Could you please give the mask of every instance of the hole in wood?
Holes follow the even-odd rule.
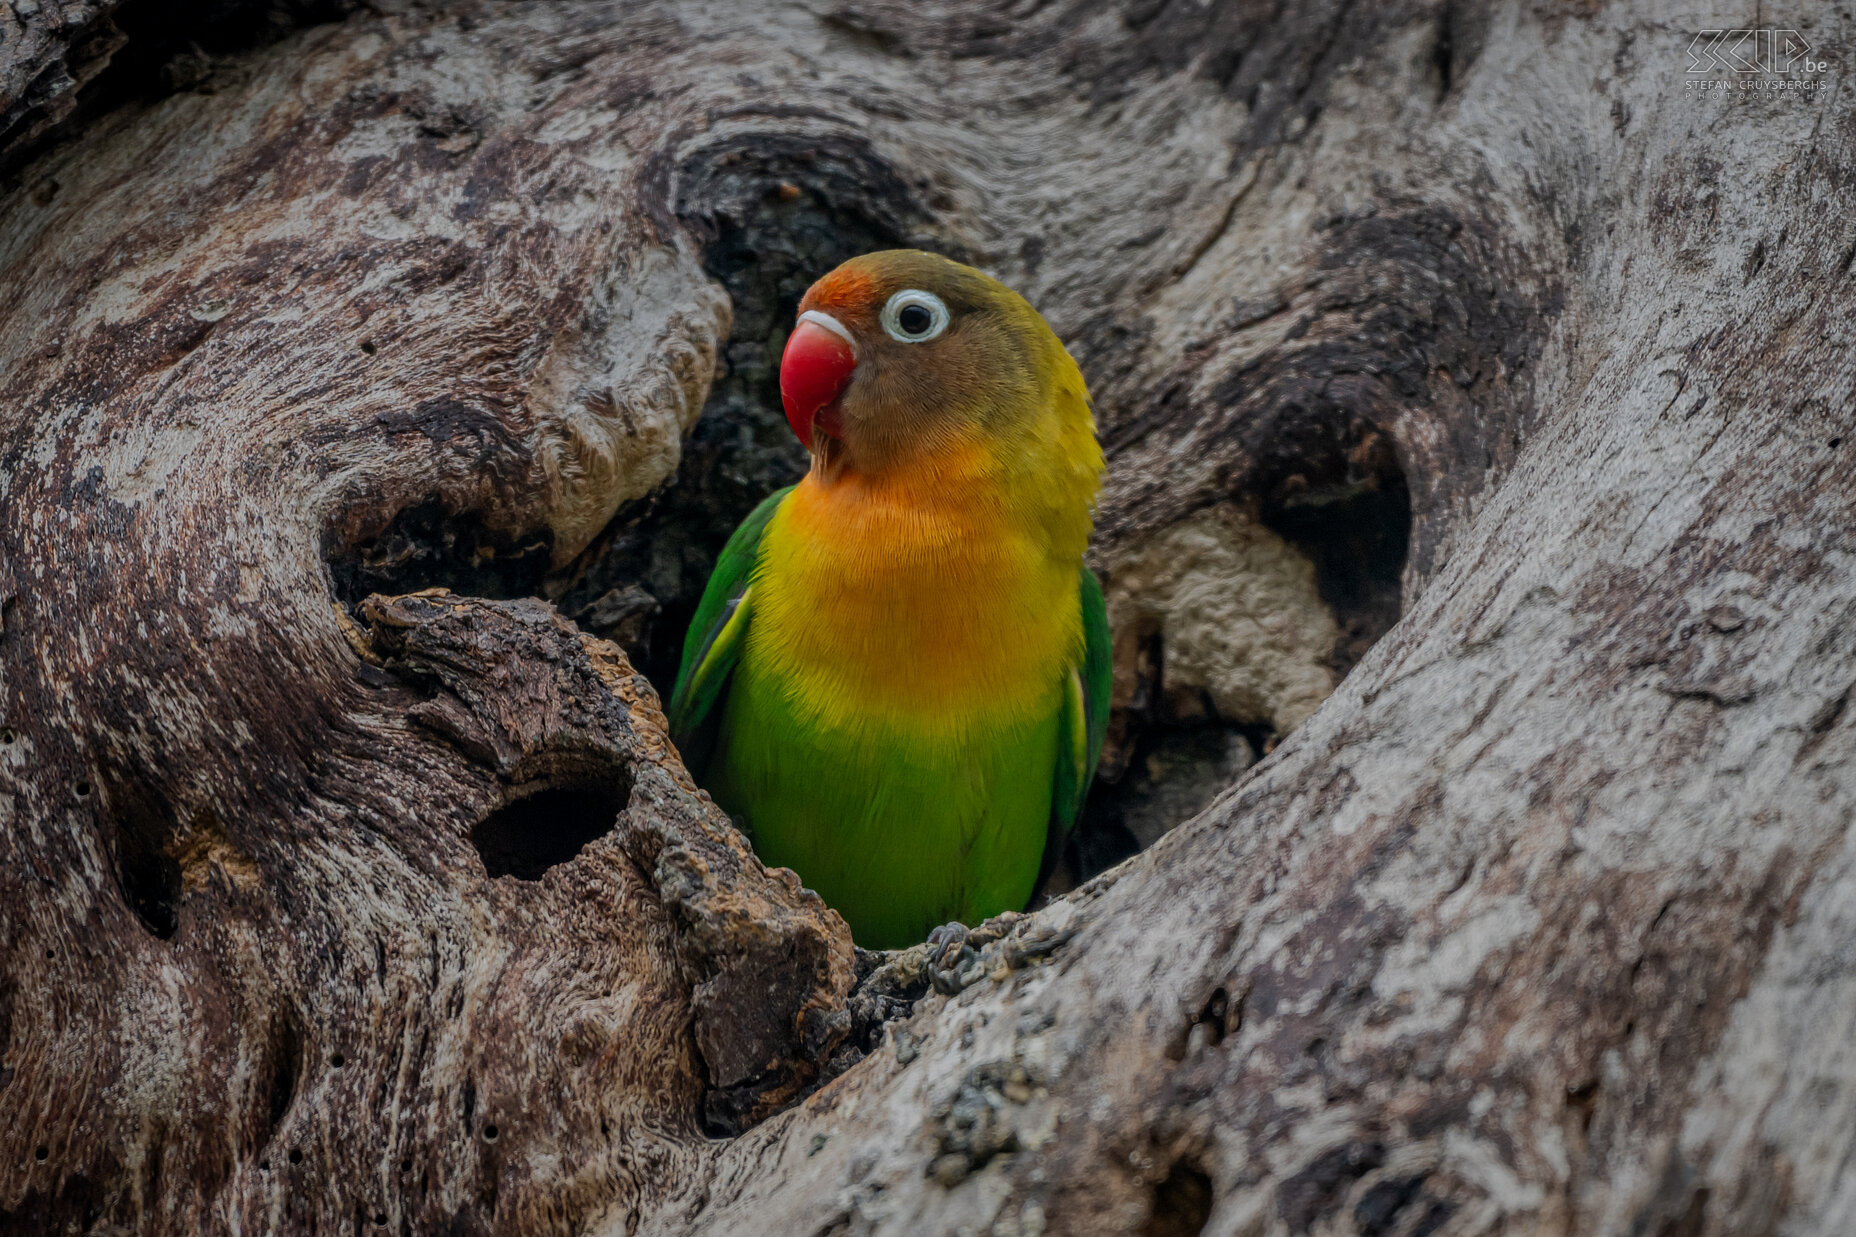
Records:
[[[537,880],[550,868],[573,859],[586,844],[611,831],[630,797],[630,781],[583,782],[520,793],[484,818],[470,835],[490,877],[512,876],[525,880]]]
[[[1091,877],[1151,844],[1210,805],[1330,691],[1398,620],[1413,523],[1409,487],[1391,438],[1364,415],[1329,404],[1286,411],[1269,431],[1251,468],[1219,506],[1192,515],[1144,542],[1114,548],[1105,564],[1119,680],[1133,686],[1119,693],[1098,775],[1052,892]],[[1278,608],[1260,617],[1254,597],[1270,597]],[[1270,638],[1269,625],[1293,638]]]
[[[1115,646],[1116,700],[1097,778],[1061,868],[1046,890],[1055,894],[1122,861],[1209,806],[1321,701],[1400,617],[1412,522],[1409,487],[1391,439],[1366,417],[1329,405],[1284,414],[1257,452],[1257,462],[1221,502],[1135,541],[1106,548],[1103,565]]]
[[[183,894],[183,874],[179,863],[168,852],[174,830],[171,813],[127,792],[113,793],[109,802],[117,818],[117,875],[125,901],[145,929],[163,941],[172,938],[178,927],[178,910]]]
[[[294,1011],[284,1010],[273,1017],[266,1047],[266,1066],[269,1074],[268,1083],[260,1091],[265,1107],[266,1142],[273,1136],[294,1103],[301,1070],[303,1046],[301,1033]]]
[[[1216,1047],[1221,1043],[1227,1032],[1226,1023],[1228,1000],[1226,989],[1219,986],[1211,995],[1195,1020],[1194,1026],[1200,1030],[1200,1034],[1207,1047]]]
[[[1213,1198],[1212,1183],[1207,1174],[1191,1163],[1180,1161],[1172,1165],[1167,1175],[1154,1186],[1151,1210],[1140,1231],[1143,1237],[1197,1237],[1209,1221]]]
[[[336,597],[351,610],[370,594],[399,595],[441,586],[461,595],[498,599],[541,596],[553,553],[552,533],[544,530],[518,538],[488,527],[477,512],[450,512],[436,499],[397,511],[385,524],[366,528],[334,527],[325,532],[323,550]],[[453,407],[407,413],[408,427],[446,439],[475,423],[469,413]]]
[[[1318,593],[1331,609],[1342,633],[1331,658],[1337,675],[1344,675],[1399,618],[1412,519],[1408,485],[1389,438],[1364,421],[1354,421],[1343,431],[1315,436],[1305,447],[1305,458],[1295,464],[1279,464],[1277,473],[1263,484],[1261,519],[1314,562]]]

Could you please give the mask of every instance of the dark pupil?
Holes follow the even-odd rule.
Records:
[[[932,325],[932,316],[929,310],[919,305],[910,304],[901,309],[898,315],[899,325],[905,334],[918,335],[926,333]]]

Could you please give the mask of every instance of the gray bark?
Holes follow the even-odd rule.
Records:
[[[1718,15],[1708,26],[1796,26],[1828,64],[1817,92],[1687,90],[1689,30],[1647,5],[858,4],[829,7],[559,3],[367,10],[210,63],[183,93],[125,101],[13,167],[0,214],[0,1230],[35,1232],[1838,1234],[1856,1230],[1856,720],[1856,363],[1855,104],[1842,79],[1849,18],[1822,9]],[[1113,797],[1209,735],[1215,799],[1148,849],[1075,889],[938,957],[856,955],[841,921],[785,873],[766,871],[679,764],[651,686],[729,518],[795,466],[767,388],[792,296],[841,256],[904,242],[975,261],[1026,292],[1082,362],[1111,461],[1094,550],[1118,628]],[[0,107],[39,136],[70,110],[25,96],[75,36],[0,45]],[[1198,806],[1154,792],[1141,820]]]

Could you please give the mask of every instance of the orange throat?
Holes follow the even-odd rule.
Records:
[[[971,716],[1032,718],[1043,713],[1082,640],[1076,582],[1080,550],[1054,546],[1036,512],[1020,509],[982,447],[970,446],[943,456],[934,468],[869,477],[831,460],[829,445],[769,524],[756,574],[756,619],[746,657],[756,671],[777,677],[801,714],[828,725],[854,718],[886,717],[911,729],[941,730]]]

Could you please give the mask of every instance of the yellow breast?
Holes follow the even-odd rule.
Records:
[[[931,477],[873,479],[848,475],[827,483],[816,471],[801,482],[767,527],[755,573],[755,616],[744,655],[749,671],[781,683],[802,717],[830,727],[863,727],[880,719],[889,730],[952,738],[976,722],[1033,721],[1051,708],[1065,668],[1077,659],[1082,643],[1076,548],[1054,546],[1038,521],[1022,518],[975,446],[969,459],[951,459]]]

